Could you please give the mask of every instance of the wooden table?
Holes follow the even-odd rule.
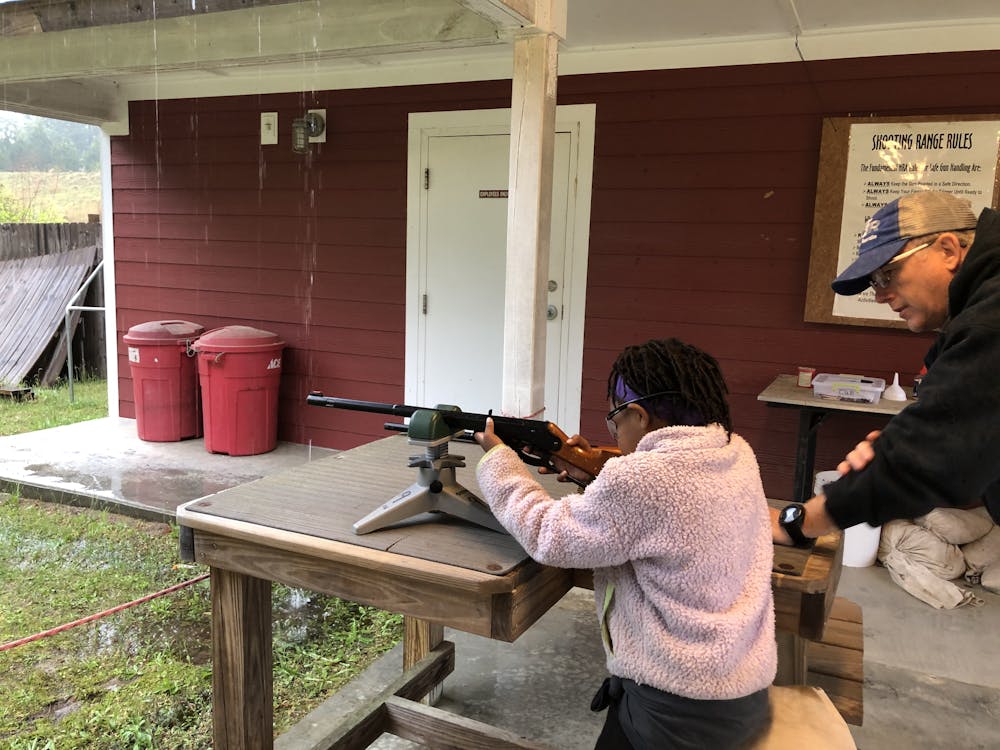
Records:
[[[771,384],[758,395],[758,400],[765,402],[770,406],[793,408],[799,409],[799,423],[796,452],[793,491],[793,499],[801,503],[812,497],[816,436],[819,426],[831,413],[848,413],[893,416],[912,402],[912,388],[904,387],[907,397],[906,401],[891,401],[883,398],[877,403],[872,404],[841,401],[816,397],[812,389],[798,386],[796,375],[781,374],[777,376]]]
[[[357,536],[351,524],[414,482],[418,470],[408,467],[408,456],[424,452],[396,435],[182,505],[177,511],[184,557],[211,566],[214,748],[272,748],[271,581],[275,581],[371,605],[406,616],[404,668],[418,663],[442,642],[444,626],[499,640],[513,642],[572,587],[572,571],[537,565],[511,537],[445,517]],[[458,469],[457,480],[473,492],[479,493],[472,468]],[[451,444],[456,453],[461,446],[474,467],[482,452],[477,445]],[[556,495],[572,491],[569,486],[552,481],[550,488]]]
[[[417,470],[407,467],[407,456],[422,452],[397,435],[182,505],[177,511],[184,557],[211,566],[214,748],[273,748],[273,713],[271,627],[271,581],[309,589],[405,615],[404,668],[423,662],[442,644],[444,626],[512,643],[574,585],[586,583],[586,573],[538,565],[511,537],[444,517],[356,537],[350,525],[412,482]],[[774,585],[778,627],[798,638],[819,638],[840,577],[840,534],[822,538],[813,551],[776,547]],[[474,492],[479,492],[472,468],[457,469],[458,481]],[[554,494],[570,493],[574,488],[545,478]],[[481,453],[478,446],[466,447],[472,465]]]

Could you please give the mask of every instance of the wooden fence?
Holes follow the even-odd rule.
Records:
[[[88,223],[9,224],[0,224],[0,261],[49,254],[91,245],[101,245],[101,223]]]
[[[11,260],[58,253],[93,245],[98,247],[95,263],[102,258],[102,235],[100,222],[83,223],[0,224],[0,263]],[[96,377],[106,377],[106,359],[104,317],[106,313],[98,311],[81,312],[73,334],[75,379],[86,373]],[[76,300],[78,305],[97,307],[104,305],[103,275],[99,273],[89,286],[84,299]],[[52,359],[61,348],[61,357],[65,357],[65,343],[61,328],[53,333],[52,346],[38,364],[52,366]],[[57,371],[50,376],[59,377]]]

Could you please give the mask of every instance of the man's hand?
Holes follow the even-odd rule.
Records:
[[[852,451],[837,465],[837,471],[842,475],[846,475],[850,470],[859,471],[870,463],[875,454],[874,447],[874,443],[881,434],[881,430],[876,430],[869,433],[866,437],[864,441],[858,443]]]
[[[583,483],[590,483],[595,477],[583,470],[568,463],[558,456],[551,456],[552,463],[556,467],[556,471],[544,466],[537,470],[542,474],[557,474],[557,481],[562,482],[572,481],[571,477]],[[586,452],[590,452],[592,448],[588,441],[578,433],[567,439],[565,445],[573,447],[577,447]]]
[[[503,440],[498,437],[494,431],[494,423],[492,418],[488,416],[483,432],[474,432],[474,438],[486,453],[487,452],[498,445],[504,444]]]
[[[805,536],[815,538],[834,531],[838,528],[825,509],[826,497],[822,493],[803,504],[806,511],[802,531]],[[851,471],[859,471],[869,464],[875,456],[874,444],[882,432],[879,429],[867,434],[864,440],[858,443],[854,448],[836,468],[839,473],[844,476]],[[778,522],[779,510],[771,508],[771,514],[773,543],[790,546],[794,543]]]

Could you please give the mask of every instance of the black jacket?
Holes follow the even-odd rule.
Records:
[[[929,369],[920,386],[919,399],[890,420],[875,445],[875,458],[863,471],[851,473],[824,488],[829,513],[841,529],[866,521],[875,526],[892,519],[918,517],[939,506],[964,506],[983,500],[995,522],[1000,522],[1000,212],[985,208],[979,218],[974,242],[949,287],[949,319],[925,359]]]

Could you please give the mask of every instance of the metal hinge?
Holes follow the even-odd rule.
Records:
[[[425,168],[424,173],[424,189],[427,190],[429,189],[430,177],[430,172],[429,168]]]
[[[422,312],[425,316],[427,314],[428,306],[427,294],[422,294]]]

